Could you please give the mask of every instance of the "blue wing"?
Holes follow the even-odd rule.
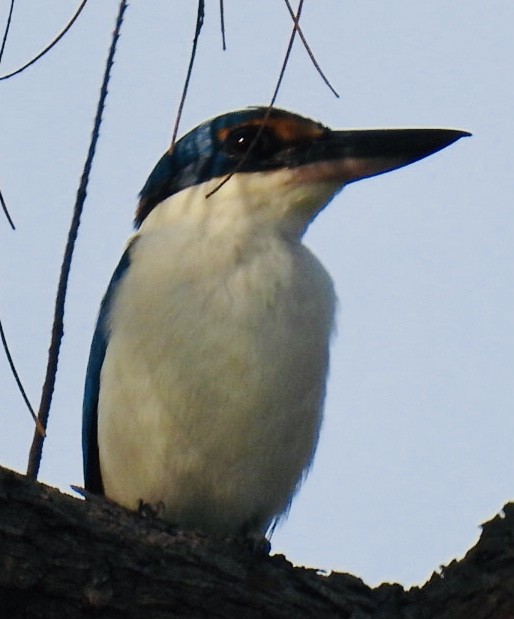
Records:
[[[118,285],[130,263],[130,250],[133,242],[127,248],[114,272],[105,295],[102,301],[96,326],[92,341],[86,375],[84,391],[82,437],[84,477],[86,490],[95,493],[103,494],[103,486],[100,469],[97,431],[98,405],[101,371],[107,348],[109,335],[108,318],[113,299]]]

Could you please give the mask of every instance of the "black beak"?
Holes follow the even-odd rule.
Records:
[[[450,145],[462,137],[471,136],[468,132],[450,129],[373,129],[369,130],[349,130],[331,131],[318,140],[312,142],[300,158],[304,160],[296,164],[305,165],[314,164],[320,173],[320,180],[338,180],[345,184],[391,171],[422,159]],[[319,167],[322,162],[326,164]]]

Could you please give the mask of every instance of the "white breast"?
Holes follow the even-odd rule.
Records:
[[[102,371],[99,407],[99,445],[102,476],[107,496],[133,509],[140,501],[164,504],[166,519],[183,527],[234,535],[243,529],[263,533],[273,520],[285,511],[313,457],[321,420],[335,303],[332,281],[315,257],[299,242],[270,231],[249,235],[219,228],[216,235],[186,221],[144,230],[133,246],[130,267],[115,296],[110,319],[111,335]]]

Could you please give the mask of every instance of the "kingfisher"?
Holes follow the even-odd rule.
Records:
[[[85,489],[135,510],[142,505],[159,506],[158,514],[175,526],[221,536],[265,536],[288,510],[293,498],[311,466],[320,433],[336,304],[334,285],[326,270],[301,239],[314,218],[346,184],[408,165],[446,147],[469,133],[451,129],[393,129],[333,130],[308,118],[277,108],[253,107],[221,115],[201,124],[182,137],[159,161],[141,191],[135,218],[136,233],[130,238],[102,301],[89,357],[83,405],[83,448]]]

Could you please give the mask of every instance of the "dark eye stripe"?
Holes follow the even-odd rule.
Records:
[[[282,146],[280,141],[273,130],[269,128],[255,125],[234,128],[227,136],[223,142],[222,149],[229,154],[235,156],[241,156],[247,154],[252,158],[261,158],[270,156],[279,150]]]

